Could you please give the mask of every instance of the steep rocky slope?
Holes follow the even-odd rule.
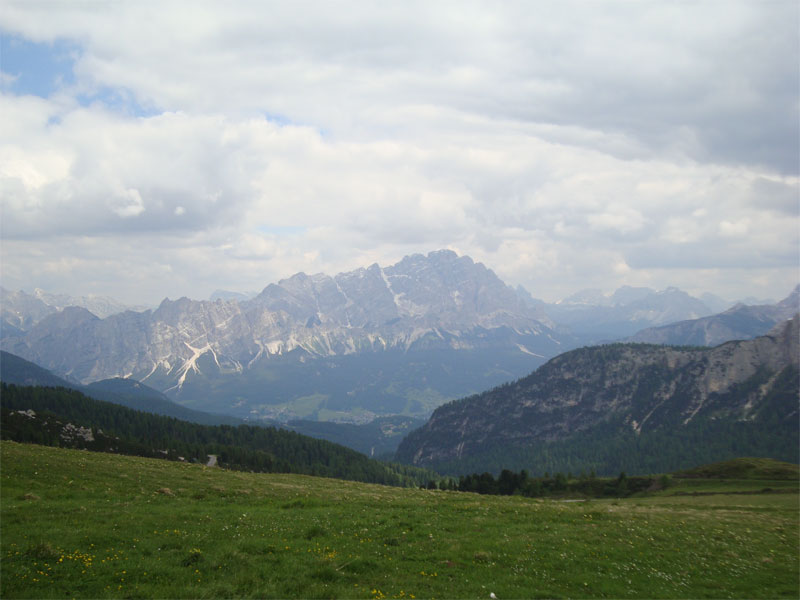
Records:
[[[479,395],[450,403],[437,409],[425,426],[406,437],[398,451],[398,459],[420,465],[458,469],[459,461],[473,469],[476,463],[469,458],[520,455],[519,450],[528,447],[554,445],[570,440],[572,453],[587,453],[581,460],[591,462],[591,453],[622,434],[633,440],[624,447],[634,449],[638,442],[655,433],[669,436],[684,429],[699,432],[708,426],[717,431],[724,423],[775,423],[771,434],[797,436],[798,412],[798,316],[755,340],[729,342],[714,348],[695,348],[621,344],[578,349],[556,357],[526,378]]]

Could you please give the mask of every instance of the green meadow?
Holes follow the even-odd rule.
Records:
[[[388,487],[297,475],[253,474],[150,459],[2,442],[0,460],[0,598],[457,598],[587,598],[798,598],[798,481],[683,481],[651,496],[571,502]]]

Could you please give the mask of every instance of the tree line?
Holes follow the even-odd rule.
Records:
[[[662,489],[670,486],[671,480],[670,475],[662,475],[658,477],[646,476],[638,476],[628,477],[623,471],[615,478],[598,478],[593,471],[588,474],[583,472],[576,476],[571,473],[564,474],[560,472],[554,474],[546,473],[541,477],[531,477],[525,469],[515,472],[504,468],[496,479],[490,472],[478,473],[440,480],[428,480],[427,489],[438,489],[492,495],[521,495],[527,497],[565,496],[579,495],[590,497],[623,497],[640,491]]]
[[[667,421],[654,428],[637,433],[626,423],[610,418],[589,429],[560,440],[550,442],[538,441],[513,445],[500,442],[485,446],[456,460],[435,462],[429,466],[440,473],[453,476],[469,472],[488,472],[498,474],[505,468],[516,470],[526,469],[538,473],[594,471],[600,476],[614,476],[622,471],[635,474],[668,472],[743,456],[756,456],[797,463],[800,458],[800,422],[797,418],[799,372],[797,366],[790,366],[773,377],[771,389],[748,420],[730,419],[728,406],[735,406],[771,377],[768,373],[760,372],[725,395],[712,394],[707,404],[716,406],[714,418],[695,419],[686,424]],[[457,433],[452,433],[451,446],[457,443]],[[672,419],[682,418],[679,414]]]
[[[76,390],[0,383],[2,406],[0,410],[0,439],[167,459],[205,463],[210,455],[217,456],[218,465],[223,468],[261,472],[297,473],[397,486],[421,485],[431,477],[431,472],[410,466],[381,463],[346,447],[278,428],[249,425],[202,425],[160,415],[156,415],[93,399]],[[67,435],[64,429],[68,422],[91,430],[91,440]],[[21,413],[29,410],[35,411],[34,417]]]

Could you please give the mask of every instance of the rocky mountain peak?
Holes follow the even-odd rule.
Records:
[[[610,297],[611,304],[616,306],[619,305],[623,306],[635,301],[641,300],[654,293],[653,289],[645,287],[634,287],[625,285],[617,289]]]
[[[449,249],[441,249],[429,252],[427,256],[430,259],[440,261],[452,261],[460,259],[457,253]],[[466,256],[460,257],[467,261],[472,262],[472,258]]]
[[[101,319],[85,308],[76,306],[67,306],[62,310],[44,319],[47,324],[53,324],[57,323],[60,328],[75,327],[88,322],[98,321]]]
[[[778,306],[792,310],[800,310],[800,284],[798,284],[788,296],[784,299],[778,303]]]
[[[592,288],[581,290],[557,302],[558,305],[569,306],[575,305],[606,306],[609,304],[609,298],[599,289]]]

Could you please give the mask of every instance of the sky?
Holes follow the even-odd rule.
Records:
[[[214,290],[255,291],[297,272],[334,274],[375,263],[388,267],[409,254],[448,248],[485,264],[509,285],[523,285],[532,295],[551,302],[588,287],[610,292],[623,285],[713,293],[725,298],[784,298],[800,280],[800,10],[795,0],[675,2],[649,1],[398,2],[342,1],[219,2],[154,0],[112,2],[0,1],[0,283],[5,289],[107,295],[131,304],[155,305],[165,297],[207,298]]]

